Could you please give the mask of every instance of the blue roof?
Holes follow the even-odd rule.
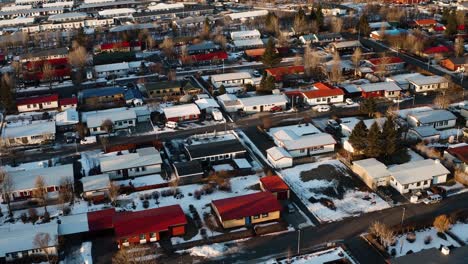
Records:
[[[143,96],[140,90],[136,89],[127,89],[124,94],[125,100],[139,99],[143,99]]]
[[[105,87],[103,88],[87,89],[82,91],[82,96],[84,99],[93,97],[110,96],[118,94],[124,94],[125,90],[123,87]]]

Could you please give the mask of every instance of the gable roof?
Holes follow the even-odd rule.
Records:
[[[373,58],[368,60],[371,64],[375,66],[379,65],[383,63],[385,63],[385,65],[390,64],[404,63],[404,62],[401,58],[397,57],[386,57],[382,58]]]
[[[425,124],[435,122],[448,120],[452,120],[457,119],[455,115],[449,111],[441,109],[437,109],[437,110],[426,111],[408,114],[408,117],[412,117],[418,120],[420,123]]]
[[[188,104],[185,104],[172,106],[164,108],[163,109],[164,114],[166,118],[167,119],[185,116],[192,115],[198,115],[200,114],[200,110],[196,104],[192,103]]]
[[[388,169],[394,179],[395,178],[400,184],[408,184],[425,180],[430,180],[434,177],[450,173],[438,160],[428,159],[423,160],[413,161],[399,165],[396,165]]]
[[[273,193],[274,192],[286,191],[290,189],[289,188],[288,185],[284,182],[282,178],[277,175],[272,175],[274,176],[267,176],[260,178],[260,181],[264,188],[268,191]]]
[[[338,88],[325,83],[319,82],[320,83],[315,83],[314,86],[317,89],[308,91],[302,93],[305,97],[309,99],[316,98],[332,96],[335,96],[344,95],[344,92],[340,89]]]
[[[454,156],[461,161],[465,163],[468,163],[468,145],[466,145],[464,146],[456,147],[452,148],[448,148],[446,151],[450,154]]]
[[[48,102],[57,102],[59,98],[58,94],[51,94],[53,95],[38,96],[34,97],[22,98],[16,99],[16,102],[17,106],[28,105],[32,104],[36,104]]]
[[[45,182],[45,186],[59,186],[62,179],[68,178],[73,180],[74,176],[73,165],[71,164],[65,164],[67,165],[62,165],[50,167],[32,169],[28,170],[16,171],[9,172],[14,184],[13,189],[18,191],[19,190],[26,190],[35,188],[35,181],[38,176],[42,176]]]
[[[353,162],[353,165],[356,165],[360,167],[365,170],[368,176],[374,179],[391,176],[385,165],[376,159],[374,158],[369,158],[367,159],[359,160]]]
[[[379,83],[375,83],[363,84],[358,87],[364,92],[386,91],[400,91],[401,89],[396,83],[392,82],[377,82]]]
[[[278,147],[276,146],[266,150],[267,154],[276,161],[281,159],[283,158],[287,158],[292,159],[292,158],[291,154],[282,147]]]
[[[188,224],[187,223],[187,219],[180,205],[170,205],[172,206],[167,206],[145,210],[132,212],[119,212],[114,215],[113,222],[116,238],[122,238],[152,232],[159,232],[169,230],[170,227]]]
[[[153,165],[162,163],[161,154],[153,147],[148,147],[146,148],[137,149],[136,153],[132,153],[120,155],[104,157],[100,158],[101,172],[107,172],[138,167]]]
[[[437,21],[433,19],[419,19],[414,21],[416,25],[433,25],[437,24]]]
[[[304,66],[298,65],[300,66],[288,66],[272,68],[269,68],[265,70],[268,74],[274,77],[276,81],[281,81],[285,75],[300,74],[304,73]]]
[[[89,231],[97,231],[109,229],[113,228],[113,223],[112,219],[115,214],[116,213],[114,208],[110,208],[108,209],[107,209],[96,211],[87,212]]]
[[[186,149],[191,159],[194,159],[206,157],[219,155],[227,153],[242,152],[246,152],[245,148],[242,145],[237,139],[229,139],[231,140],[226,140],[207,143],[203,143],[199,144],[185,146],[185,150]]]
[[[193,175],[203,174],[203,169],[199,160],[191,160],[193,161],[179,162],[173,163],[174,168],[179,178],[180,177],[181,177]]]
[[[256,193],[239,196],[217,200],[212,201],[212,206],[214,206],[222,220],[222,221],[238,219],[251,216],[278,211],[280,211],[282,208],[281,204],[277,200],[275,195],[269,192],[259,192]]]

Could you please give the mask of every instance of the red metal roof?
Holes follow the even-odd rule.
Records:
[[[250,57],[258,57],[263,56],[264,52],[265,52],[265,48],[261,48],[257,49],[253,49],[245,50],[245,54]]]
[[[105,43],[100,45],[101,50],[106,50],[118,48],[125,48],[130,47],[130,43],[126,41],[122,42],[108,43]]]
[[[418,25],[433,25],[437,24],[437,21],[433,19],[418,19],[420,20],[415,20],[415,23]]]
[[[204,54],[200,54],[192,55],[191,57],[193,61],[209,61],[217,59],[219,60],[223,60],[228,58],[228,54],[226,52],[222,51],[217,51],[219,52],[215,52]]]
[[[121,212],[114,214],[113,221],[116,237],[121,238],[152,232],[157,232],[169,230],[169,227],[183,225],[187,224],[187,219],[180,205],[172,205],[163,207],[133,212]]]
[[[59,100],[59,104],[60,106],[67,105],[77,104],[78,102],[78,98],[74,97],[72,98],[64,98]]]
[[[111,229],[113,228],[113,222],[112,220],[115,213],[115,209],[113,208],[109,208],[111,209],[107,209],[98,211],[88,212],[87,214],[89,231],[98,231],[102,230]]]
[[[282,180],[282,178],[276,175],[273,176],[267,176],[260,178],[260,180],[264,188],[270,192],[278,192],[290,190],[287,184]]]
[[[446,27],[445,29],[445,26],[434,26],[433,29],[435,31],[445,31]]]
[[[468,161],[468,145],[466,145],[464,146],[452,148],[448,148],[446,151],[457,158],[461,161],[465,163],[467,163]]]
[[[375,58],[367,60],[372,64],[375,65],[379,65],[383,62],[386,62],[388,64],[405,63],[404,62],[401,58],[397,57],[387,57],[383,58]]]
[[[269,192],[260,192],[256,193],[223,199],[212,201],[212,204],[216,209],[223,221],[237,219],[257,215],[264,213],[279,211],[282,209],[281,205],[273,194]]]
[[[344,95],[344,92],[340,89],[338,88],[325,83],[319,82],[320,83],[315,83],[314,86],[318,90],[312,90],[303,92],[304,96],[309,99],[316,98],[332,96]]]
[[[446,46],[439,46],[435,47],[431,47],[424,50],[423,53],[428,54],[445,53],[451,52],[451,48],[450,48]]]
[[[276,81],[281,81],[284,75],[296,74],[300,73],[304,73],[304,66],[284,66],[286,67],[282,67],[272,68],[266,69],[266,72],[270,75],[274,77],[275,77]]]
[[[17,107],[18,106],[25,105],[42,103],[49,102],[53,102],[58,101],[58,94],[53,94],[51,95],[41,96],[25,98],[21,98],[16,100]]]

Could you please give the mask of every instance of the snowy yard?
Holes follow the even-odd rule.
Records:
[[[346,263],[355,264],[356,262],[340,247],[336,247],[329,249],[325,250],[308,254],[285,259],[279,261],[273,260],[268,260],[262,264],[311,264],[334,263]],[[344,258],[347,262],[341,262]]]
[[[322,222],[328,222],[337,221],[347,217],[356,216],[365,213],[385,209],[390,207],[390,205],[374,193],[366,191],[366,189],[358,180],[353,178],[346,166],[337,160],[328,160],[319,162],[301,165],[288,169],[282,171],[282,175],[288,184],[309,210],[312,213]]]
[[[468,243],[468,223],[457,222],[451,227],[450,231],[455,235],[461,240],[467,243]]]
[[[388,248],[388,253],[394,257],[404,256],[405,255],[412,252],[414,253],[425,249],[436,248],[440,248],[443,246],[449,246],[459,247],[460,245],[453,239],[450,236],[446,235],[446,240],[442,238],[437,235],[437,230],[433,228],[429,228],[414,232],[416,239],[411,243],[407,238],[407,234],[401,235],[396,237],[396,243]],[[401,247],[401,243],[403,243],[403,247]],[[395,254],[392,254],[392,250],[393,250]]]
[[[60,262],[62,264],[92,264],[93,262],[91,253],[92,247],[92,242],[82,242],[81,247],[77,247],[72,253],[66,256],[64,261]]]
[[[178,253],[187,253],[191,255],[192,256],[206,258],[212,258],[221,257],[227,254],[237,253],[240,251],[238,245],[237,247],[237,242],[243,241],[241,240],[237,240],[235,241],[223,243],[215,243],[210,245],[206,245],[194,247],[186,250],[178,251]]]

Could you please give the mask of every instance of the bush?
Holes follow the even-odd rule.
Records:
[[[45,212],[43,216],[42,221],[44,223],[50,222],[50,214],[47,212]]]
[[[391,254],[390,252],[391,256],[396,256],[396,250],[397,249],[393,248],[391,250]]]
[[[205,228],[201,228],[203,229],[200,229],[200,235],[204,238],[206,239],[207,237],[207,230]]]
[[[67,206],[66,205],[63,209],[63,214],[65,215],[69,215],[71,212],[71,208]]]
[[[202,192],[198,190],[197,189],[194,193],[194,195],[195,199],[200,200],[201,198]]]
[[[429,244],[432,242],[432,236],[428,235],[429,236],[426,236],[424,240],[424,244],[428,245]]]
[[[158,200],[160,197],[160,193],[158,191],[154,191],[153,193],[152,191],[152,196],[154,200]]]
[[[444,240],[447,240],[447,237],[445,233],[439,232],[437,234],[438,237]]]
[[[202,187],[204,188],[202,188],[205,194],[212,194],[214,190],[213,186],[211,184],[207,184]]]
[[[143,202],[143,206],[146,210],[149,206],[149,201],[148,200],[144,200]]]
[[[28,221],[28,217],[26,213],[22,213],[20,216],[20,218],[23,223],[27,223]]]
[[[34,208],[29,208],[28,211],[29,216],[29,220],[33,223],[35,223],[38,219],[39,218],[37,210]]]
[[[406,240],[411,243],[414,243],[416,240],[416,234],[412,232],[408,233],[406,236]]]
[[[135,202],[132,202],[132,209],[135,210],[136,209],[136,205]]]
[[[413,253],[412,249],[411,251],[410,249],[406,254],[408,255]]]
[[[144,195],[139,195],[140,202],[141,201],[145,200],[144,199]]]
[[[151,194],[150,193],[146,193],[144,196],[144,199],[147,200],[151,199]]]

